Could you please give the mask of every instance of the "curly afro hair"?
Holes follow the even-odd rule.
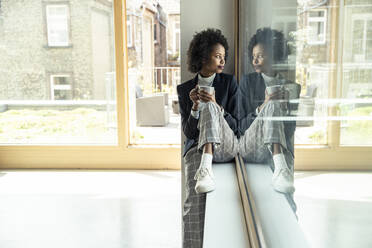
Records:
[[[227,58],[228,44],[226,38],[222,34],[220,30],[216,29],[210,29],[210,28],[195,34],[189,46],[187,53],[187,58],[188,70],[193,73],[197,73],[202,69],[203,61],[209,61],[210,54],[213,48],[216,44],[220,44],[224,47],[225,51],[225,61]]]
[[[257,30],[255,35],[251,38],[248,47],[248,55],[252,64],[253,58],[253,49],[258,43],[264,46],[265,52],[274,63],[287,60],[287,55],[288,50],[285,38],[283,33],[277,30],[269,28],[262,28]]]

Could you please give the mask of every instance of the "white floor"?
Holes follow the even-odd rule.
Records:
[[[94,171],[92,172],[2,172],[0,178],[0,248],[127,248],[156,248],[179,247],[181,242],[180,183],[180,172],[158,172],[146,171],[128,172],[116,171],[104,172]]]
[[[298,205],[298,212],[299,222],[303,229],[312,248],[372,248],[372,242],[372,173],[354,172],[341,172],[337,173],[331,172],[297,172],[295,182],[296,189],[295,200]]]
[[[180,171],[0,171],[0,248],[7,248],[120,248],[181,248],[181,208]],[[296,192],[295,196],[298,206],[299,221],[312,246],[316,248],[341,248],[345,247],[360,248],[372,248],[372,217],[370,213],[372,208],[372,173],[360,173],[296,172]]]

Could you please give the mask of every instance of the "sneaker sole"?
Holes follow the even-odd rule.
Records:
[[[198,194],[203,193],[207,193],[215,190],[215,186],[213,184],[212,186],[206,187],[195,187],[195,190]]]
[[[295,190],[294,186],[289,186],[275,185],[273,182],[272,185],[275,191],[282,193],[294,193],[295,191]]]

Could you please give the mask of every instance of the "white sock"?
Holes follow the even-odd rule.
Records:
[[[283,153],[281,153],[273,155],[273,159],[275,167],[275,169],[282,169],[280,168],[286,169],[284,168],[288,169],[287,163],[286,162],[285,157]]]
[[[211,169],[212,162],[213,158],[213,155],[208,153],[203,153],[201,159],[200,167],[201,166],[202,166],[206,168],[210,168]]]

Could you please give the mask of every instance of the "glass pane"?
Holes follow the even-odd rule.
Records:
[[[179,0],[162,0],[153,8],[150,9],[142,7],[141,2],[134,0],[127,0],[127,18],[130,17],[132,26],[131,28],[132,32],[136,33],[136,43],[128,47],[129,59],[128,64],[129,104],[130,108],[129,112],[130,118],[130,144],[180,144],[181,135],[180,130],[180,117],[178,107],[178,98],[176,90],[176,86],[180,83],[180,62],[179,58],[180,38],[180,32],[179,28],[180,18],[180,4]]]
[[[348,2],[345,8],[345,18],[354,19],[354,22],[345,22],[344,28],[343,69],[342,95],[343,101],[340,105],[341,125],[341,131],[340,144],[357,146],[364,145],[372,145],[372,52],[372,1],[366,1],[362,2],[353,0]],[[352,30],[353,38],[349,34],[349,30]]]
[[[113,6],[106,1],[86,0],[88,1],[69,1],[68,7],[64,5],[47,5],[42,1],[24,1],[21,6],[18,1],[1,1],[2,20],[0,42],[0,144],[16,144],[85,145],[117,145],[115,82],[114,32],[113,25]],[[70,36],[71,47],[57,48],[48,46],[48,41],[52,40],[58,44],[67,43]],[[74,10],[75,15],[71,15],[67,21],[68,8]],[[73,30],[70,35],[67,30]]]
[[[309,26],[308,24],[309,30],[309,40],[314,43],[321,42],[324,40],[324,22],[309,22]]]
[[[276,82],[293,86],[292,88],[300,88],[299,94],[294,90],[290,91],[289,111],[282,117],[285,126],[295,126],[295,133],[287,136],[294,136],[295,144],[327,145],[328,105],[330,77],[336,71],[329,57],[330,48],[325,39],[331,30],[325,29],[327,21],[327,6],[318,7],[319,11],[309,11],[310,7],[299,4],[304,1],[243,1],[242,7],[240,36],[241,50],[240,65],[241,79],[257,71],[250,56],[249,43],[258,30],[268,27],[282,33],[284,37],[284,42],[267,48],[272,54],[273,62],[270,63],[271,73],[275,77]],[[257,13],[257,9],[265,9],[268,13]],[[280,43],[275,41],[283,38],[274,38],[273,44]],[[261,71],[261,75],[266,73]]]
[[[362,20],[356,20],[355,22],[354,20],[353,31],[353,53],[357,56],[361,56],[359,55],[363,53],[363,45],[364,21]]]
[[[54,85],[69,85],[71,84],[70,79],[69,77],[54,77]]]
[[[70,100],[74,99],[72,97],[72,92],[69,90],[54,90],[54,99],[57,100]]]
[[[310,11],[309,14],[310,17],[323,17],[325,16],[325,12],[323,11]]]
[[[367,26],[366,43],[366,59],[370,61],[372,60],[372,20],[370,20],[367,22]]]

